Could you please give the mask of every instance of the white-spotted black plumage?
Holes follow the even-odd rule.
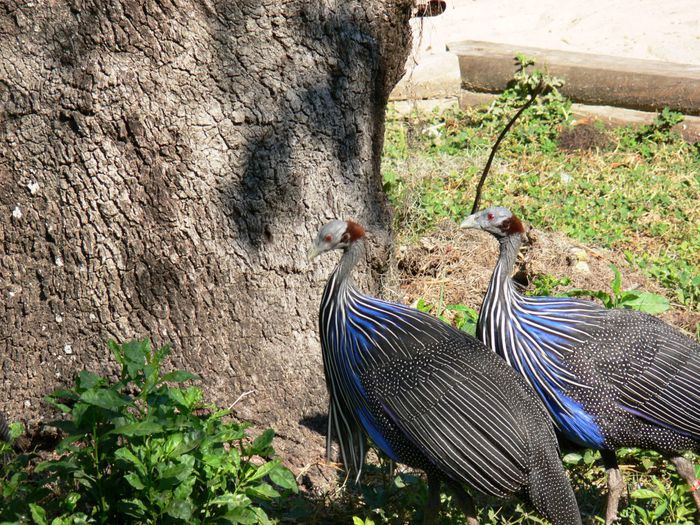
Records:
[[[6,418],[2,412],[0,412],[0,440],[8,442],[12,439],[11,438],[9,428],[7,424]]]
[[[649,315],[636,311],[604,308],[591,301],[578,299],[524,296],[511,278],[523,233],[521,222],[506,208],[490,208],[467,218],[461,226],[487,230],[500,241],[500,255],[483,302],[478,325],[478,337],[521,374],[540,396],[559,429],[568,439],[586,446],[608,451],[621,447],[638,447],[657,450],[672,458],[685,450],[700,450],[700,345],[676,329]],[[615,514],[610,510],[606,521],[611,521]],[[607,454],[611,461],[614,469],[614,454]]]
[[[459,485],[467,485],[482,493],[499,497],[518,495],[530,500],[542,514],[556,524],[579,524],[580,518],[574,496],[560,461],[554,433],[546,411],[535,394],[513,370],[475,339],[429,315],[411,308],[364,295],[353,287],[351,273],[362,244],[345,236],[343,223],[336,221],[321,228],[313,253],[335,248],[334,239],[338,239],[344,252],[339,264],[326,285],[321,302],[319,322],[325,373],[331,401],[329,431],[337,435],[344,464],[359,477],[364,459],[365,434],[391,459],[428,472],[428,477]]]

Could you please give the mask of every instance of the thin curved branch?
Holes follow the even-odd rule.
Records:
[[[532,91],[530,100],[529,100],[518,110],[499,135],[492,149],[478,184],[471,214],[475,213],[478,211],[483,185],[488,174],[493,160],[500,144],[507,133],[518,118],[534,101],[544,90],[546,86],[546,83],[543,76],[536,88]]]

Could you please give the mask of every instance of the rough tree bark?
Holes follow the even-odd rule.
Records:
[[[290,440],[300,462],[312,461],[303,445],[313,434],[298,422],[325,411],[325,394],[316,325],[322,286],[334,260],[311,266],[303,255],[320,224],[334,217],[354,217],[376,233],[365,284],[375,289],[387,258],[389,220],[379,173],[386,99],[402,72],[409,45],[410,0],[243,0],[227,1],[149,0],[4,2],[0,3],[0,408],[13,418],[39,422],[46,414],[41,398],[82,367],[103,372],[112,366],[104,341],[148,336],[160,343],[174,343],[174,365],[201,373],[207,393],[227,405],[244,392],[256,390],[236,406],[239,416],[274,427]],[[321,455],[320,438],[312,438],[315,454]]]

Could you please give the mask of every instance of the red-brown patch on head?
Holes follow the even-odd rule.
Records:
[[[346,232],[349,236],[349,240],[353,242],[365,236],[365,231],[363,227],[359,224],[355,222],[351,221],[347,221],[347,227]]]
[[[503,221],[501,225],[501,231],[508,235],[512,235],[518,233],[523,234],[525,233],[525,229],[520,219],[517,216],[513,215],[511,217]]]

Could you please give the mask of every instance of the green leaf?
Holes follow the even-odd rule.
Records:
[[[634,499],[645,499],[660,498],[662,496],[653,491],[648,489],[641,488],[637,489],[630,493],[630,497]]]
[[[279,466],[279,460],[274,460],[263,464],[256,468],[253,472],[247,479],[249,481],[253,481],[261,478],[267,475],[272,471]]]
[[[193,456],[187,455],[182,455],[179,463],[162,463],[158,465],[158,471],[161,479],[166,480],[173,478],[178,481],[182,481],[190,475],[193,469],[195,460]]]
[[[290,490],[297,494],[298,490],[298,486],[295,477],[291,471],[285,467],[280,465],[269,473],[270,480],[277,485],[285,489]]]
[[[142,476],[146,476],[146,468],[142,461],[130,450],[125,447],[116,450],[114,454],[116,458],[120,459],[129,463],[133,465]]]
[[[131,486],[138,490],[144,490],[145,486],[138,475],[135,473],[130,473],[126,475],[125,474],[124,478]]]
[[[79,469],[79,466],[74,457],[66,457],[56,460],[50,460],[44,461],[38,464],[35,469],[36,474],[45,471],[65,471],[72,472]]]
[[[621,306],[651,314],[659,314],[667,311],[670,307],[669,301],[665,297],[649,292],[639,292],[635,297],[621,301]]]
[[[223,506],[230,507],[230,508],[244,506],[248,506],[252,503],[249,497],[243,494],[238,494],[226,493],[210,500],[209,505]]]
[[[178,382],[182,382],[190,380],[198,380],[199,378],[198,376],[189,372],[184,371],[180,370],[175,370],[164,375],[161,379],[161,381]]]
[[[80,400],[88,404],[109,410],[117,410],[122,407],[132,404],[131,400],[126,400],[113,390],[109,389],[100,389],[98,390],[87,390],[80,395]]]
[[[192,408],[188,404],[185,398],[183,391],[179,388],[172,387],[174,388],[168,388],[167,393],[168,396],[173,402],[182,407],[189,409]]]
[[[120,345],[113,340],[109,340],[107,343],[108,347],[114,356],[116,360],[120,365],[124,365],[124,360],[123,353],[121,345]]]
[[[668,507],[668,501],[659,501],[653,514],[654,518],[658,520],[666,511]]]
[[[168,396],[177,404],[191,411],[201,400],[203,396],[202,391],[196,387],[191,387],[183,389],[173,387],[168,389]]]
[[[76,381],[76,385],[78,389],[83,390],[93,389],[95,387],[103,383],[105,381],[101,377],[93,373],[86,370],[82,370],[78,375]]]
[[[136,340],[125,343],[121,348],[123,353],[125,366],[128,373],[128,378],[132,380],[137,380],[140,370],[141,372],[146,364],[146,360],[150,353],[150,341],[146,339],[142,340]]]
[[[126,499],[122,500],[122,503],[132,506],[129,512],[136,516],[143,515],[147,514],[149,509],[140,499],[136,498]]]
[[[615,297],[619,297],[621,290],[621,274],[616,265],[610,264],[610,268],[614,271],[614,277],[611,283],[612,290]]]
[[[71,492],[64,498],[63,503],[66,508],[71,512],[74,512],[78,503],[82,497],[80,493],[75,492]]]
[[[171,502],[166,511],[168,515],[174,518],[189,521],[191,518],[194,510],[192,505],[189,501],[183,500],[175,499],[171,501]]]
[[[178,433],[168,437],[165,446],[166,450],[170,458],[175,458],[198,447],[202,442],[204,435],[201,431],[195,430],[185,435]]]
[[[76,392],[72,390],[62,389],[57,389],[48,396],[49,399],[61,399],[74,400],[78,400],[79,396]]]
[[[243,429],[227,425],[223,428],[213,437],[213,441],[222,443],[236,441],[244,438],[246,434]]]
[[[256,516],[258,524],[261,525],[272,525],[267,515],[263,509],[259,507],[254,507],[253,510]]]
[[[186,479],[175,488],[173,492],[174,497],[178,499],[185,500],[189,499],[193,491],[195,484],[198,483],[198,479],[194,476],[193,476]],[[212,485],[208,486],[211,490]]]
[[[249,497],[254,498],[259,498],[268,500],[279,497],[281,494],[270,485],[266,483],[261,483],[256,485],[252,486],[246,488],[246,493]]]
[[[447,310],[461,312],[466,313],[472,315],[476,315],[476,311],[473,309],[465,305],[461,304],[454,304],[445,306],[446,311]]]
[[[127,436],[139,436],[155,434],[163,431],[163,427],[161,424],[150,421],[143,421],[129,424],[118,427],[110,431],[109,434],[115,434]]]
[[[583,458],[582,454],[576,453],[568,453],[562,457],[562,461],[565,463],[570,464],[576,464],[580,463]]]
[[[172,345],[167,344],[162,347],[158,349],[155,353],[156,362],[161,363],[172,351]]]
[[[254,440],[251,446],[250,451],[251,454],[260,456],[265,457],[269,456],[275,452],[271,446],[272,441],[274,437],[274,431],[271,429],[266,429],[263,433]]]
[[[250,508],[240,507],[236,507],[224,515],[223,518],[234,524],[251,525],[258,523],[258,519],[254,512]]]
[[[47,516],[46,512],[41,506],[31,503],[29,505],[32,517],[36,525],[48,525]]]
[[[25,433],[25,428],[23,424],[19,422],[14,422],[9,425],[10,440],[13,441]]]
[[[590,449],[587,449],[584,453],[583,460],[586,465],[592,465],[596,460],[599,455],[597,452]]]
[[[146,394],[151,393],[154,388],[159,380],[159,366],[152,364],[148,364],[142,368],[143,370],[145,381],[142,387],[142,393],[140,397],[144,397]]]
[[[595,298],[600,300],[606,308],[612,308],[614,304],[614,299],[610,295],[603,291],[599,290],[570,289],[562,294],[563,295],[569,297]]]

